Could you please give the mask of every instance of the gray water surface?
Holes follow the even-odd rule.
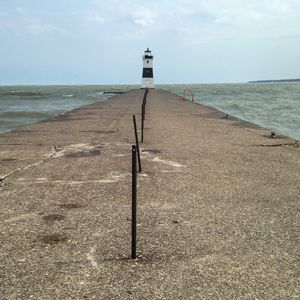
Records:
[[[266,84],[213,84],[179,85],[161,85],[162,88],[182,96],[184,88],[188,87],[193,91],[196,97],[196,102],[202,104],[212,107],[242,119],[273,130],[277,132],[291,137],[300,140],[300,83],[270,83]]]
[[[300,83],[285,83],[247,84],[204,84],[182,85],[159,85],[155,86],[182,96],[185,88],[189,88],[196,94],[196,102],[202,104],[212,107],[237,117],[273,130],[277,132],[300,140]],[[84,86],[4,86],[0,87],[0,132],[6,132],[28,124],[34,123],[84,105],[106,100],[114,94],[103,94],[104,91],[125,91],[141,87],[132,85],[125,86],[121,85],[91,86],[88,85]]]

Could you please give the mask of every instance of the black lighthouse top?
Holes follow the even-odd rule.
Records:
[[[153,57],[150,50],[149,49],[148,47],[147,50],[145,52],[145,56],[143,56],[147,59],[152,59]]]

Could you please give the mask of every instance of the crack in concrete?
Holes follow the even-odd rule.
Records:
[[[117,172],[111,172],[109,173],[104,177],[100,179],[88,180],[51,180],[45,177],[41,178],[29,178],[29,179],[25,181],[25,178],[19,178],[17,182],[19,184],[26,184],[24,185],[33,184],[58,184],[73,185],[88,184],[115,183],[119,182],[119,181],[131,176],[131,173],[122,173],[122,174],[116,171]],[[148,176],[146,175],[140,175],[143,176],[141,179],[142,180]]]
[[[61,153],[63,149],[62,149],[55,145],[52,146],[53,152],[50,156],[45,159],[35,163],[28,165],[27,166],[18,168],[9,173],[2,175],[0,175],[0,190],[1,192],[5,185],[5,181],[11,176],[21,171],[23,171],[34,166],[37,166],[49,160],[54,157],[54,158],[65,155],[63,154],[65,153]],[[115,123],[129,110],[130,104],[131,103],[128,103],[123,112],[122,110],[111,123],[107,130],[112,130],[113,126],[115,126]],[[140,97],[140,96],[139,92],[135,98],[135,99]],[[124,142],[123,145],[125,145]],[[87,144],[82,144],[85,145]]]
[[[252,146],[268,147],[274,147],[289,146],[293,146],[297,148],[299,147],[299,143],[298,142],[295,142],[291,143],[287,143],[271,144],[262,144],[254,145]]]
[[[40,165],[48,161],[52,158],[53,158],[57,151],[55,145],[52,146],[53,151],[50,155],[44,159],[34,163],[30,164],[29,165],[20,167],[0,177],[0,191],[4,188],[5,184],[5,181],[10,177],[19,172],[24,171],[32,167]]]

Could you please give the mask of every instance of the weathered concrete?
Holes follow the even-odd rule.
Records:
[[[61,116],[5,134],[0,135],[0,156],[2,181],[0,190],[1,206],[0,299],[266,299],[297,299],[299,295],[298,259],[300,150],[293,140],[286,138],[272,139],[265,137],[269,131],[235,119],[221,119],[224,115],[211,109],[191,103],[166,92],[151,90],[147,99],[145,141],[142,147],[143,172],[138,178],[138,252],[140,260],[130,261],[130,152],[133,141],[132,114],[139,114],[143,91],[137,90],[113,98],[109,101],[80,108]]]

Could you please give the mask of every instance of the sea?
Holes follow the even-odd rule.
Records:
[[[239,84],[177,84],[157,85],[156,87],[176,94],[182,96],[185,89],[190,89],[195,96],[195,102],[204,105],[215,108],[225,113],[267,128],[274,131],[278,134],[282,134],[300,140],[300,83],[241,83]],[[4,133],[29,124],[35,123],[56,115],[61,114],[78,107],[100,101],[106,101],[113,95],[118,92],[122,92],[141,87],[137,85],[74,85],[70,86],[0,86],[0,133]],[[191,93],[187,92],[187,98],[191,99]]]

